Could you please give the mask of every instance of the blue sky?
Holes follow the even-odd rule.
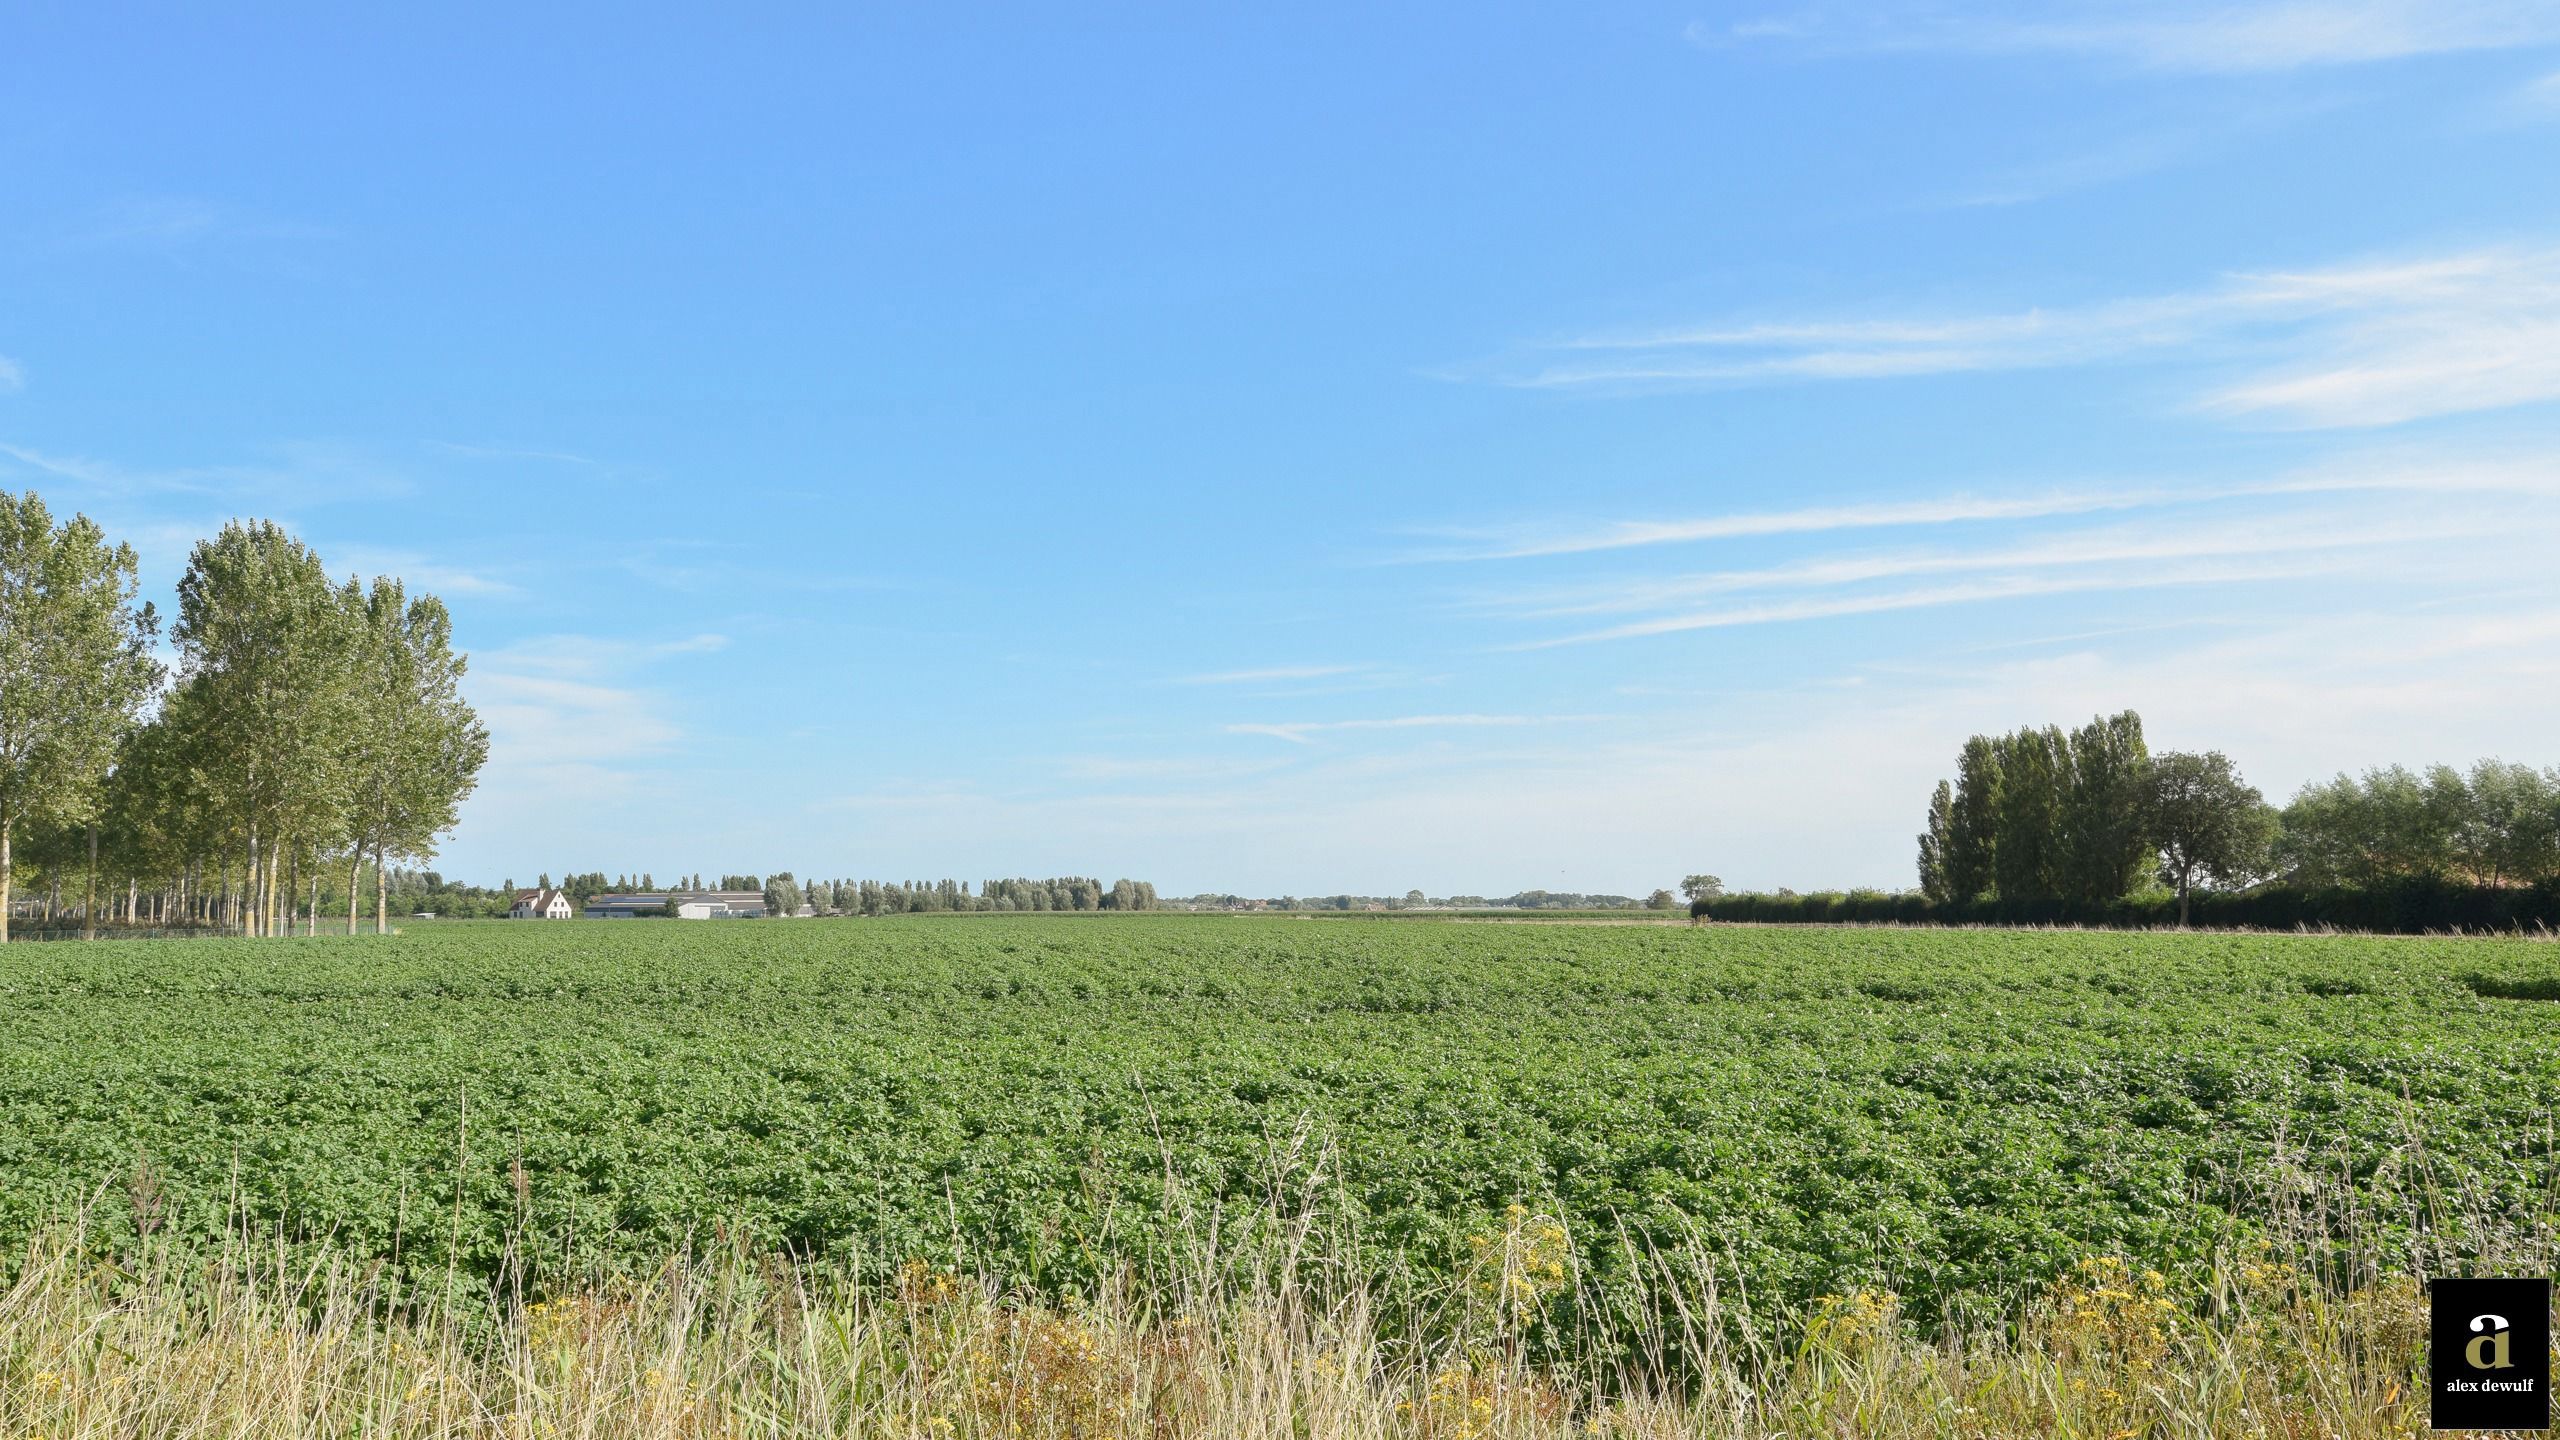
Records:
[[[106,4],[17,7],[0,34],[0,482],[89,512],[135,543],[164,605],[190,541],[235,515],[284,519],[343,572],[400,573],[451,603],[496,752],[439,865],[488,882],[580,868],[885,875],[1130,874],[1179,893],[1650,888],[1704,867],[1743,885],[1905,884],[1924,797],[1966,733],[2137,707],[2156,747],[2226,749],[2273,796],[2346,767],[2486,756],[2560,764],[2560,2],[2409,0],[2007,5],[1716,2],[1688,6],[795,9],[240,6],[220,16]]]

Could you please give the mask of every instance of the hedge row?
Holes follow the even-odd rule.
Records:
[[[2409,934],[2456,931],[2531,931],[2560,929],[2560,877],[2519,888],[2483,887],[2423,877],[2409,877],[2365,887],[2270,887],[2193,896],[2189,924],[2204,928],[2298,929],[2327,927],[2355,931]],[[1742,892],[1693,903],[1692,916],[1717,920],[1772,923],[2071,924],[2122,928],[2164,928],[2178,923],[2175,895],[2144,894],[2093,907],[2055,901],[2003,902],[1996,899],[1939,906],[1917,892],[1850,891],[1787,895]]]

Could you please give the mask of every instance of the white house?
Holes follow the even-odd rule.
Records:
[[[573,919],[576,912],[565,892],[556,889],[547,888],[519,891],[511,907],[509,919]]]

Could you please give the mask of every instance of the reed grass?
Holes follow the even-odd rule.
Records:
[[[2137,1437],[2386,1437],[2423,1433],[2425,1306],[2405,1253],[2366,1247],[2314,1187],[2202,1272],[2173,1278],[2117,1256],[2093,1255],[1989,1325],[1930,1326],[1884,1292],[1833,1296],[1802,1307],[1760,1307],[1720,1289],[1706,1249],[1643,1258],[1684,1300],[1637,1356],[1558,1355],[1538,1339],[1569,1331],[1585,1244],[1630,1242],[1569,1234],[1555,1218],[1517,1207],[1425,1327],[1418,1307],[1322,1260],[1322,1231],[1303,1219],[1152,1277],[1129,1272],[1090,1293],[1043,1298],[914,1262],[881,1287],[739,1243],[668,1258],[658,1269],[539,1298],[407,1292],[380,1265],[241,1235],[215,1255],[163,1247],[120,1256],[97,1253],[76,1217],[26,1250],[0,1299],[0,1438],[58,1440],[230,1437],[899,1437],[903,1440],[1246,1440],[1887,1437],[2133,1440]],[[2471,1255],[2510,1274],[2550,1267],[2550,1229],[2537,1222]]]

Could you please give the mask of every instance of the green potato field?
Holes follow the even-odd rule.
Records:
[[[1035,916],[742,923],[425,924],[398,938],[19,944],[0,952],[0,1241],[12,1247],[79,1212],[108,1246],[146,1230],[187,1243],[238,1228],[490,1283],[518,1256],[535,1276],[640,1268],[717,1234],[883,1275],[913,1257],[1066,1289],[1125,1264],[1173,1263],[1207,1232],[1310,1204],[1333,1249],[1380,1276],[1444,1277],[1514,1202],[1564,1221],[1601,1286],[1635,1241],[1699,1247],[1734,1284],[1789,1300],[1882,1286],[1940,1312],[1996,1301],[2098,1252],[2190,1266],[2316,1184],[2386,1233],[2549,1218],[2560,1085],[2560,946],[2535,941],[1155,916]]]

